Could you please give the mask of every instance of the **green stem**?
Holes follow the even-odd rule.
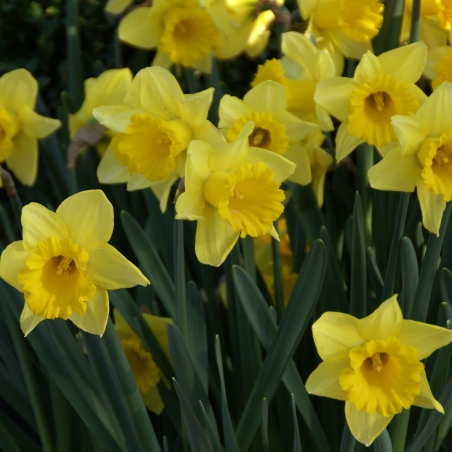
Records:
[[[49,379],[53,416],[54,416],[54,426],[56,437],[56,448],[58,452],[69,452],[71,449],[71,431],[70,408],[68,401],[52,379]]]
[[[78,13],[78,0],[67,0],[66,5],[66,35],[67,43],[68,65],[68,90],[74,102],[77,109],[79,109],[83,100],[83,81],[79,32]]]
[[[254,282],[256,282],[256,270],[254,250],[254,242],[252,236],[247,236],[242,240],[241,240],[243,256],[244,258],[244,267]]]
[[[20,230],[22,230],[21,219],[23,204],[17,192],[15,195],[10,197],[10,200],[16,220]]]
[[[279,241],[272,237],[272,254],[273,260],[274,282],[275,297],[277,313],[278,313],[278,318],[281,319],[283,314],[284,308],[284,297],[282,277],[282,270],[280,249],[279,245]],[[274,226],[277,232],[277,222],[274,222]]]
[[[217,61],[214,56],[212,58],[212,64],[211,73],[206,76],[208,86],[215,89],[214,95],[208,118],[214,125],[218,125],[219,115],[219,109],[220,101],[223,96],[223,90],[221,86]]]
[[[413,43],[419,41],[420,37],[420,16],[421,0],[413,0],[412,5],[411,21],[410,32],[410,43]]]
[[[361,198],[364,221],[366,228],[366,242],[369,243],[372,229],[372,198],[369,185],[368,174],[369,169],[374,165],[374,159],[373,146],[365,143],[358,146],[357,151],[357,164],[358,168],[357,175],[357,187]]]
[[[177,325],[181,333],[182,337],[186,338],[187,330],[187,323],[186,291],[185,272],[184,238],[183,225],[184,225],[183,220],[175,220],[174,228],[175,232],[174,252],[175,254],[174,266],[175,294],[177,314],[176,321],[177,319]]]
[[[407,437],[407,432],[410,415],[410,410],[403,410],[399,415],[395,416],[389,427],[389,432],[391,439],[393,448],[393,452],[402,452],[405,450],[405,446]]]

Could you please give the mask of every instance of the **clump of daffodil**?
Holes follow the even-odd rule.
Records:
[[[111,290],[149,284],[147,279],[140,270],[108,243],[113,231],[113,207],[101,190],[91,190],[76,194],[68,198],[53,212],[38,203],[30,203],[23,208],[21,220],[23,228],[23,240],[13,242],[2,253],[0,263],[0,276],[8,283],[24,294],[25,303],[20,320],[22,330],[26,336],[43,320],[56,318],[69,319],[81,329],[90,333],[102,335],[105,330],[109,312],[109,300],[107,290]]]
[[[410,320],[404,320],[395,294],[369,316],[362,319],[358,319],[350,315],[337,312],[326,312],[312,326],[314,340],[318,353],[323,361],[308,378],[306,385],[308,393],[345,401],[345,413],[347,422],[351,432],[358,441],[368,446],[380,435],[395,415],[413,406],[437,410],[444,414],[443,406],[432,395],[422,361],[436,350],[452,342],[452,331],[447,329]]]
[[[281,60],[272,59],[259,66],[255,78],[252,83],[253,87],[267,80],[273,80],[284,86],[288,102],[287,110],[303,120],[318,124],[322,130],[333,130],[333,125],[330,117],[326,110],[314,103],[314,95],[318,82],[337,75],[333,60],[327,52],[320,50],[303,34],[295,32],[289,32],[282,35],[282,50],[284,54]]]
[[[319,47],[328,51],[334,60],[338,73],[342,73],[344,62],[344,57],[360,59],[364,53],[372,49],[371,41],[378,33],[383,21],[383,3],[379,0],[297,0],[300,11],[304,19],[309,19],[309,24],[306,34],[314,36]]]
[[[220,101],[219,114],[219,126],[229,143],[237,139],[245,125],[251,120],[254,124],[254,128],[248,139],[249,145],[261,148],[283,156],[296,164],[296,170],[288,179],[300,184],[305,185],[311,182],[311,175],[308,156],[300,142],[309,133],[318,129],[318,125],[304,121],[287,111],[287,101],[284,87],[278,82],[267,80],[254,87],[245,95],[243,100],[226,94]]]
[[[90,78],[86,80],[84,84],[85,92],[85,97],[81,107],[76,113],[69,115],[69,127],[70,137],[73,138],[77,131],[85,126],[97,124],[97,120],[93,116],[93,109],[100,106],[121,104],[132,82],[132,73],[127,67],[123,69],[112,69],[104,72],[96,78]],[[112,133],[106,133],[104,138],[100,141],[96,147],[98,152],[101,157],[103,156],[113,135]]]
[[[220,59],[229,59],[237,57],[240,53],[245,52],[251,58],[257,57],[267,46],[270,35],[270,25],[275,21],[275,14],[270,9],[263,11],[258,11],[259,4],[262,3],[258,0],[214,0],[209,3],[209,10],[217,23],[222,33],[221,39],[219,44],[215,50],[215,56]],[[284,0],[274,0],[275,7],[284,5]]]
[[[17,69],[3,75],[0,79],[0,163],[6,161],[7,166],[24,185],[32,185],[36,181],[38,166],[38,139],[45,138],[57,130],[61,124],[59,120],[44,117],[34,112],[38,91],[38,83],[26,69]]]
[[[145,406],[154,413],[159,414],[163,411],[164,407],[157,385],[162,381],[168,386],[168,382],[155,361],[152,355],[144,346],[140,339],[116,309],[114,312],[114,323],[115,329],[139,390],[142,396]],[[159,344],[166,356],[170,359],[170,357],[167,334],[167,325],[173,321],[169,318],[164,318],[145,313],[142,316],[155,336]]]
[[[401,145],[390,151],[377,165],[370,169],[368,174],[371,186],[377,189],[411,192],[416,188],[421,209],[424,227],[431,232],[438,234],[441,222],[442,215],[446,205],[452,198],[452,124],[451,120],[452,90],[452,84],[445,82],[436,90],[419,109],[414,117],[402,116],[395,116],[392,120],[394,129]]]
[[[419,107],[426,100],[426,95],[415,84],[423,72],[427,56],[427,48],[424,43],[419,42],[386,52],[377,57],[371,52],[366,53],[357,67],[353,78],[339,77],[330,78],[319,83],[314,98],[317,103],[342,122],[338,130],[336,138],[336,158],[338,162],[348,155],[360,144],[365,142],[377,146],[382,154],[386,153],[390,144],[392,147],[397,138],[391,124],[391,118],[395,115],[413,116]]]
[[[241,130],[236,140],[228,144],[219,132],[212,133],[209,141],[195,140],[190,143],[187,160],[185,178],[185,190],[178,198],[176,204],[177,219],[198,220],[195,243],[196,254],[201,263],[218,266],[223,262],[240,236],[258,237],[269,233],[277,239],[278,235],[273,225],[283,212],[284,192],[280,189],[281,182],[288,178],[295,170],[295,165],[277,153],[248,145],[254,129],[253,123],[248,122]]]
[[[220,41],[221,35],[207,7],[199,0],[154,0],[152,6],[136,8],[123,18],[119,26],[118,32],[120,40],[128,44],[145,49],[157,48],[157,53],[152,65],[168,68],[173,64],[180,65],[186,67],[192,67],[202,72],[210,73],[212,53]]]
[[[177,81],[168,70],[158,67],[142,69],[135,77],[124,99],[123,104],[98,107],[93,112],[94,117],[103,125],[116,134],[98,168],[97,175],[101,183],[116,183],[127,182],[129,190],[141,189],[150,187],[161,202],[161,209],[165,210],[170,189],[175,180],[184,175],[186,150],[191,140],[198,137],[204,128],[213,127],[206,119],[213,95],[213,88],[195,94],[184,95]]]

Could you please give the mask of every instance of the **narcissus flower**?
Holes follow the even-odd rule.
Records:
[[[383,21],[383,3],[378,0],[298,0],[300,11],[304,19],[309,19],[309,26],[305,34],[314,35],[318,44],[319,48],[327,50],[332,56],[339,73],[343,73],[344,57],[360,59],[365,52],[372,49],[371,41],[378,33]]]
[[[0,163],[6,161],[8,167],[24,185],[31,185],[36,181],[38,166],[38,139],[45,138],[57,130],[61,124],[59,120],[44,117],[34,112],[38,91],[38,83],[26,69],[18,69],[7,73],[0,77]]]
[[[145,49],[157,48],[157,54],[152,65],[168,68],[172,64],[179,64],[186,67],[192,67],[203,72],[210,72],[212,51],[220,43],[221,35],[207,7],[199,0],[154,0],[151,7],[140,7],[133,10],[121,21],[118,31],[120,40],[137,47]]]
[[[360,442],[368,446],[380,435],[395,415],[413,405],[428,409],[435,409],[444,414],[444,409],[431,392],[422,361],[436,350],[452,342],[452,331],[447,329],[410,320],[404,320],[395,294],[369,316],[362,319],[358,319],[350,315],[337,312],[326,312],[312,326],[314,340],[319,354],[323,361],[308,378],[306,385],[308,393],[345,401],[345,413],[347,422],[354,437]]]
[[[252,83],[253,87],[267,80],[272,80],[284,86],[288,102],[287,110],[303,120],[320,125],[322,130],[333,130],[333,125],[330,117],[326,110],[314,103],[314,95],[318,82],[337,75],[333,61],[328,53],[317,48],[305,35],[294,32],[289,32],[282,35],[282,50],[285,56],[280,60],[272,59],[259,66],[256,76]]]
[[[25,302],[20,321],[23,332],[26,336],[43,320],[56,318],[69,319],[81,329],[90,333],[102,335],[105,329],[109,311],[109,300],[107,290],[111,290],[149,284],[147,279],[140,270],[108,243],[113,231],[113,207],[101,190],[92,190],[79,193],[67,198],[54,213],[38,203],[31,203],[25,206],[22,212],[23,240],[12,243],[2,253],[0,263],[0,276],[8,283],[24,294]]]
[[[154,359],[151,353],[145,348],[140,339],[116,309],[114,312],[114,326],[134,377],[138,388],[141,394],[146,407],[154,413],[159,414],[163,411],[164,405],[157,387],[158,383],[162,380],[167,386],[169,384]],[[149,314],[143,313],[142,315],[149,327],[151,329],[163,351],[170,360],[170,357],[167,334],[167,327],[169,323],[172,323],[172,319],[159,317]]]
[[[127,182],[129,190],[141,189],[150,187],[161,202],[161,209],[165,210],[170,189],[175,180],[184,175],[186,150],[192,138],[198,138],[204,128],[213,127],[206,119],[213,95],[213,89],[211,88],[196,94],[184,95],[177,81],[169,71],[158,67],[142,69],[134,79],[124,99],[123,104],[98,107],[93,112],[96,119],[102,124],[116,134],[98,168],[97,175],[101,183],[116,183]]]
[[[425,228],[438,235],[441,222],[442,215],[446,205],[452,198],[452,100],[452,84],[445,82],[432,94],[416,113],[414,117],[400,116],[394,116],[392,122],[400,145],[391,151],[376,165],[369,170],[369,180],[372,187],[378,189],[411,192],[416,188],[422,212],[423,222]]]
[[[283,211],[284,192],[280,188],[280,184],[294,172],[295,165],[280,155],[262,148],[252,147],[248,144],[254,128],[252,123],[248,122],[242,129],[236,140],[228,145],[219,132],[213,133],[209,141],[195,140],[189,145],[185,179],[185,190],[178,198],[176,204],[177,219],[198,220],[195,244],[196,254],[201,263],[218,266],[223,262],[240,236],[257,237],[269,233],[278,238],[273,222],[277,220]]]
[[[300,184],[305,185],[311,182],[311,174],[307,155],[300,142],[307,134],[319,128],[316,124],[303,121],[287,111],[287,101],[284,87],[279,83],[267,80],[252,88],[244,97],[243,101],[236,97],[228,95],[223,96],[220,102],[219,113],[220,118],[219,123],[220,130],[224,133],[228,141],[236,140],[244,126],[250,121],[254,121],[254,128],[249,137],[249,145],[261,148],[283,156],[296,164],[296,169],[290,180]]]
[[[132,81],[132,72],[127,68],[123,69],[112,69],[104,72],[96,78],[90,78],[86,80],[84,84],[85,92],[85,97],[81,108],[75,113],[69,115],[69,130],[71,139],[81,127],[97,124],[97,120],[93,116],[93,109],[100,106],[122,104]],[[113,133],[107,133],[105,137],[99,143],[96,147],[100,157],[104,154],[112,137]]]
[[[339,162],[348,155],[360,144],[365,142],[377,146],[383,155],[387,152],[387,146],[394,142],[397,138],[391,124],[391,118],[395,115],[402,115],[413,116],[419,107],[426,100],[426,95],[415,84],[422,74],[427,56],[427,48],[424,43],[418,42],[382,54],[378,57],[370,52],[366,53],[357,67],[353,79],[342,77],[333,77],[319,83],[314,98],[317,103],[331,114],[343,122],[339,127],[336,138],[336,158]]]

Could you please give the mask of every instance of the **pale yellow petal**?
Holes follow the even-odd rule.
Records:
[[[339,162],[349,155],[352,151],[356,149],[358,145],[364,143],[364,140],[355,136],[351,134],[347,131],[348,122],[344,122],[339,126],[336,137],[336,158],[337,162]]]
[[[152,331],[162,349],[169,359],[170,355],[169,347],[167,331],[168,325],[174,321],[168,317],[161,317],[145,313],[142,314],[146,322]]]
[[[219,45],[215,49],[215,56],[219,59],[230,59],[234,58],[244,51],[247,45],[248,39],[253,27],[253,22],[248,20],[244,25],[238,26],[237,25],[229,32],[224,35]],[[225,4],[225,2],[217,2],[220,3]]]
[[[295,143],[290,145],[286,152],[285,151],[284,157],[293,162],[296,166],[295,170],[289,178],[289,180],[302,185],[307,185],[312,181],[312,177],[310,165],[308,156],[304,148],[299,143]]]
[[[202,187],[203,184],[212,173],[208,163],[210,154],[213,152],[213,146],[208,142],[200,140],[192,140],[187,151],[188,156],[186,165],[185,186],[188,191]]]
[[[206,120],[213,98],[214,90],[213,88],[209,88],[198,93],[185,95],[185,100],[180,102],[180,115],[181,119],[194,129],[198,128]]]
[[[64,222],[67,228],[69,236],[74,242],[83,246],[87,246],[93,243],[102,242],[108,242],[112,234],[113,228],[113,206],[101,190],[88,190],[76,194],[69,197],[61,203],[56,212]]]
[[[341,51],[337,53],[344,54],[346,58],[360,59],[367,52],[372,50],[372,45],[370,41],[366,42],[367,41],[361,42],[352,40],[340,29],[330,29],[327,33],[335,44],[333,45]]]
[[[297,0],[297,3],[301,14],[303,18],[303,19],[307,19],[311,16],[317,5],[318,0]]]
[[[38,168],[38,146],[37,139],[29,136],[23,132],[18,132],[20,133],[13,138],[13,148],[10,155],[6,160],[8,166],[14,173],[20,182],[25,185],[30,186],[34,184],[36,180]]]
[[[322,131],[330,131],[334,130],[334,125],[330,116],[328,112],[323,108],[316,104],[315,110],[319,123],[320,127]]]
[[[190,192],[185,192],[181,195],[179,197],[176,202],[176,219],[184,219],[192,221],[197,220],[204,220],[204,207],[206,202],[203,195],[202,186],[198,187],[200,188]]]
[[[9,284],[21,292],[23,292],[23,285],[18,282],[18,272],[25,268],[26,261],[30,254],[30,252],[25,250],[23,244],[23,240],[19,241],[16,241],[7,246],[2,252],[0,260],[0,277]]]
[[[170,55],[160,50],[158,50],[152,62],[152,66],[158,66],[163,68],[169,70],[173,63],[170,57]]]
[[[24,107],[19,111],[18,116],[21,124],[21,128],[25,133],[31,137],[36,138],[44,138],[57,130],[61,126],[61,122],[59,120],[45,117],[38,114],[28,107]]]
[[[402,328],[397,337],[401,342],[417,349],[418,351],[418,359],[422,360],[428,357],[436,350],[452,342],[452,331],[445,328],[420,322],[409,320],[403,320]]]
[[[143,111],[141,110],[133,110],[129,107],[125,105],[105,105],[107,106],[96,107],[92,112],[94,117],[101,124],[116,133],[126,132],[127,128],[130,124],[130,119],[134,114]]]
[[[438,235],[444,210],[446,206],[446,202],[443,196],[427,190],[422,180],[419,180],[417,184],[417,192],[422,214],[422,223],[426,229],[434,234]]]
[[[346,354],[354,347],[362,344],[364,341],[363,337],[359,334],[358,327],[358,319],[348,314],[344,314],[339,312],[326,312],[313,324],[312,328],[314,341],[319,355],[323,360],[328,360],[333,357]]]
[[[98,287],[95,294],[94,298],[87,302],[87,308],[85,313],[81,315],[73,311],[69,318],[77,327],[86,332],[97,335],[102,336],[105,331],[109,315],[109,299],[107,290]]]
[[[210,121],[207,120],[202,122],[200,126],[194,130],[193,136],[193,140],[200,140],[205,141],[209,143],[213,146],[221,146],[227,143],[226,139],[224,137],[221,133]]]
[[[397,148],[391,151],[378,163],[371,168],[368,172],[369,182],[372,188],[383,190],[407,192],[413,192],[416,187],[417,181],[421,174],[422,168],[416,155],[410,155],[403,158],[400,147]]]
[[[428,52],[426,65],[424,69],[423,75],[431,80],[435,79],[438,75],[435,70],[435,68],[441,58],[447,55],[452,48],[449,46],[440,46],[440,47],[429,49]]]
[[[407,156],[417,152],[419,147],[425,139],[427,134],[423,126],[416,117],[412,117],[404,115],[396,115],[391,118],[393,129],[400,144],[402,155]]]
[[[195,243],[195,250],[197,258],[201,263],[218,267],[223,263],[237,241],[239,236],[239,232],[234,231],[229,222],[222,219],[215,207],[206,204],[204,215],[207,220],[198,221]]]
[[[244,103],[253,111],[264,112],[268,111],[274,113],[280,112],[282,110],[287,110],[287,101],[285,89],[281,84],[271,80],[267,80],[252,88],[244,97]]]
[[[351,92],[355,89],[356,85],[349,78],[343,77],[332,77],[318,83],[314,96],[315,101],[318,105],[326,110],[330,114],[334,116],[341,121],[345,121],[349,115],[348,104],[349,106],[350,96]]]
[[[397,336],[402,328],[403,322],[403,315],[397,300],[397,293],[390,298],[382,303],[372,314],[362,319],[358,320],[358,330],[360,335],[367,340],[381,339],[385,339],[391,336]]]
[[[164,408],[164,404],[159,393],[157,386],[155,386],[146,393],[142,395],[143,400],[145,405],[147,409],[154,413],[158,415],[161,414]]]
[[[42,205],[37,203],[31,203],[23,207],[22,212],[21,221],[23,228],[23,245],[24,249],[31,252],[35,251],[38,243],[42,240],[52,237],[59,239],[63,239],[68,237],[68,231],[66,225],[59,215],[51,211]]]
[[[318,367],[311,373],[306,382],[305,386],[308,393],[311,394],[332,398],[338,400],[347,400],[347,393],[340,387],[339,378],[340,374],[346,369],[350,367],[350,359],[348,353],[336,356],[335,356],[320,363]]]
[[[205,74],[210,74],[212,69],[212,61],[213,55],[210,53],[204,55],[198,60],[193,64],[193,68]]]
[[[444,409],[440,403],[435,399],[431,391],[426,375],[425,370],[421,373],[421,390],[419,395],[415,397],[412,405],[428,409],[435,409],[444,415]]]
[[[135,337],[137,335],[136,334],[129,324],[125,320],[117,309],[116,308],[113,312],[114,326],[116,333],[117,333],[120,340],[127,339],[131,337]]]
[[[245,103],[245,102],[234,96],[224,95],[220,101],[219,110],[219,121],[218,128],[231,128],[236,120],[244,116],[249,114],[251,111],[249,107]]]
[[[288,136],[291,143],[297,142],[304,139],[308,134],[314,131],[320,129],[318,125],[310,122],[304,121],[299,118],[293,114],[286,111],[280,111],[274,115],[274,119],[279,123],[284,125],[286,128],[286,135]]]
[[[249,58],[255,58],[259,56],[264,50],[268,43],[270,36],[270,28],[272,23],[275,19],[275,14],[270,10],[266,10],[261,12],[253,23],[253,26],[247,42],[246,49],[245,48],[246,53]]]
[[[114,156],[113,150],[109,147],[108,147],[98,166],[97,171],[97,176],[100,183],[104,184],[125,183],[129,181],[130,175],[127,167],[120,164],[119,160],[117,160]]]
[[[127,186],[127,190],[131,191],[144,189],[146,188],[150,188],[150,187],[152,183],[150,180],[145,178],[142,174],[138,173],[132,173],[129,178]],[[161,182],[163,181],[158,181]]]
[[[128,7],[133,3],[133,0],[108,0],[107,4],[105,6],[104,10],[109,13],[111,14],[118,15],[120,14]]]
[[[35,78],[26,70],[21,68],[9,72],[0,77],[0,105],[16,114],[22,107],[26,106],[33,110],[35,106],[36,99],[38,91],[38,84]]]
[[[20,326],[23,333],[25,337],[42,321],[46,319],[45,318],[35,315],[30,309],[25,302],[20,318]]]
[[[86,268],[87,275],[90,276],[94,284],[99,287],[110,290],[133,287],[137,285],[145,286],[149,284],[149,280],[144,276],[140,270],[112,246],[107,243],[95,243],[86,247],[89,257]]]
[[[375,439],[380,435],[390,422],[394,416],[384,417],[380,415],[376,412],[372,414],[368,414],[365,410],[358,411],[352,403],[346,401],[345,410],[346,420],[351,432],[355,439],[368,447],[372,444]]]
[[[420,40],[424,42],[427,46],[430,49],[446,45],[448,40],[448,33],[446,30],[439,26],[438,22],[433,20],[429,17],[425,17],[421,14],[420,21],[421,22],[420,29]]]
[[[360,84],[366,83],[368,84],[372,82],[375,78],[384,73],[379,57],[375,56],[371,51],[366,52],[357,66],[355,71],[354,78],[355,81]]]
[[[168,200],[172,185],[177,179],[176,175],[174,177],[160,181],[152,183],[150,187],[155,196],[159,199],[160,203],[160,208],[162,212],[166,211]]]

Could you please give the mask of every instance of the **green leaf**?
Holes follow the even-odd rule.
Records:
[[[213,452],[222,452],[222,450],[221,446],[216,437],[213,429],[211,424],[204,407],[201,401],[199,401],[200,406],[204,420],[205,428],[207,430],[211,446],[212,446],[213,450]]]
[[[376,259],[374,252],[369,246],[367,249],[367,266],[370,285],[372,289],[375,293],[377,299],[379,300],[381,299],[381,295],[383,288],[384,282],[381,275]]]
[[[405,446],[407,438],[407,433],[410,416],[410,409],[404,410],[399,414],[394,417],[389,426],[389,431],[393,447],[393,452],[402,452],[405,450]]]
[[[302,452],[301,444],[300,435],[297,418],[296,409],[295,399],[294,394],[291,394],[292,410],[293,419],[294,427],[294,446],[293,451],[296,452]]]
[[[262,427],[264,439],[264,451],[262,452],[270,452],[269,448],[268,429],[268,403],[266,398],[264,398],[262,404]]]
[[[404,237],[401,242],[401,259],[402,281],[402,287],[403,287],[400,299],[401,309],[402,309],[404,318],[410,319],[419,277],[419,270],[416,253],[413,245],[410,239],[406,237]]]
[[[185,339],[187,336],[187,306],[186,293],[185,270],[184,241],[184,220],[179,220],[174,223],[175,247],[175,264],[174,273],[175,289],[176,311],[176,323],[180,332]]]
[[[376,439],[374,443],[374,451],[377,452],[393,452],[393,449],[390,436],[387,430],[385,429]]]
[[[352,434],[351,433],[347,423],[345,423],[344,426],[341,442],[340,448],[340,452],[354,452],[355,450],[356,440]]]
[[[384,52],[399,47],[400,35],[404,11],[405,1],[403,0],[388,0],[385,4],[383,25],[378,35],[374,41],[374,49],[376,56]]]
[[[83,79],[82,70],[83,66],[81,56],[78,17],[78,0],[66,0],[66,37],[68,60],[68,76],[69,92],[74,102],[75,107],[73,108],[79,109],[83,100]]]

